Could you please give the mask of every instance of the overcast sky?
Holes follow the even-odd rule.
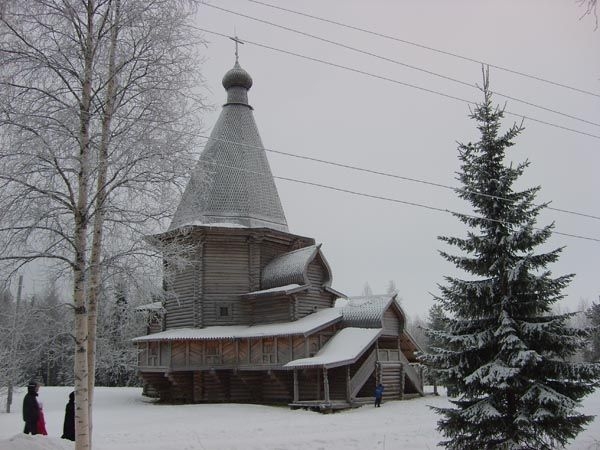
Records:
[[[456,186],[457,141],[467,142],[478,137],[467,103],[400,84],[406,83],[474,102],[481,99],[480,92],[472,88],[391,62],[356,52],[202,5],[198,12],[198,26],[249,41],[240,47],[240,63],[255,80],[249,96],[265,148],[357,166],[448,186]],[[274,4],[386,35],[593,92],[596,96],[563,88],[491,67],[491,86],[493,91],[600,124],[600,34],[590,17],[579,20],[583,10],[573,1],[381,1],[268,1]],[[375,292],[385,292],[390,279],[395,282],[407,314],[425,316],[445,275],[457,274],[453,266],[440,257],[438,235],[463,235],[466,229],[451,214],[421,207],[372,199],[276,179],[291,233],[315,237],[333,269],[335,288],[349,295],[359,295],[367,281]],[[495,100],[517,115],[506,115],[506,127],[526,116],[597,136],[593,137],[525,119],[526,129],[507,156],[511,161],[532,161],[518,187],[543,186],[538,201],[551,201],[553,207],[599,216],[600,126],[562,116],[495,95]],[[481,83],[481,67],[478,63],[274,9],[246,0],[223,0],[212,4],[307,33],[471,84]],[[273,174],[443,209],[470,212],[469,206],[446,188],[341,169],[267,152]],[[576,273],[563,305],[574,311],[581,299],[596,300],[600,294],[600,242],[554,235],[549,247],[565,246],[560,262],[550,267],[554,275]],[[220,79],[234,63],[234,45],[229,39],[206,33],[205,65],[206,97],[216,108],[205,116],[204,133],[209,134],[226,97]],[[556,231],[600,239],[600,220],[548,210],[541,217],[541,226],[555,220]],[[370,76],[260,47],[250,41],[376,75]]]

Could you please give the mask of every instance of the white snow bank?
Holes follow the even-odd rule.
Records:
[[[381,408],[375,408],[370,405],[356,409],[326,415],[302,410],[291,410],[287,407],[229,404],[159,405],[142,396],[139,388],[97,388],[95,392],[93,450],[370,450],[410,450],[433,449],[442,438],[436,428],[438,418],[428,405],[442,407],[449,406],[445,396],[436,397],[432,396],[403,401],[385,401]],[[72,387],[42,387],[39,394],[44,406],[49,436],[25,436],[20,433],[23,427],[21,407],[24,390],[16,393],[11,414],[0,412],[0,450],[73,450],[72,442],[60,440],[65,405]],[[597,418],[567,449],[572,450],[600,449],[600,422]],[[600,393],[596,392],[584,401],[582,411],[591,414],[600,412]]]
[[[58,438],[38,435],[34,436],[20,433],[7,440],[0,441],[0,448],[4,450],[70,450],[74,449],[74,442]]]

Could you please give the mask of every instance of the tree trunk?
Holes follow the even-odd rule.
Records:
[[[82,93],[80,103],[80,146],[78,184],[78,195],[75,216],[74,244],[75,248],[74,275],[75,333],[75,360],[74,364],[75,390],[75,425],[76,433],[75,450],[90,450],[90,426],[89,413],[91,406],[89,399],[88,348],[88,326],[86,294],[86,268],[88,213],[87,209],[90,171],[90,113],[92,89],[92,75],[94,55],[94,45],[93,41],[94,27],[93,21],[95,6],[93,0],[87,0],[87,24],[84,51],[84,76],[82,80]]]
[[[13,360],[16,354],[17,342],[17,326],[22,293],[23,281],[23,277],[22,275],[19,276],[15,312],[14,310],[13,325],[13,331],[11,337],[11,346],[10,350],[11,360]],[[10,413],[13,397],[13,382],[16,377],[15,370],[15,369],[9,371],[9,379],[8,381],[7,392],[6,413]]]
[[[107,198],[107,191],[106,187],[108,163],[108,148],[110,144],[111,123],[114,110],[117,86],[117,78],[115,58],[119,29],[120,0],[115,0],[113,8],[106,15],[112,15],[112,23],[109,54],[108,78],[105,106],[102,124],[102,132],[98,158],[98,168],[97,189],[93,230],[88,303],[88,341],[87,345],[89,400],[89,436],[91,446],[93,432],[92,409],[96,367],[96,337],[99,293],[102,283],[102,261],[103,230],[105,215],[105,205]]]

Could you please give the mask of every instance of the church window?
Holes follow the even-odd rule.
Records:
[[[207,364],[217,364],[220,362],[219,349],[219,341],[207,341],[205,349],[206,359]]]
[[[216,311],[218,320],[219,319],[228,319],[232,318],[233,314],[233,305],[228,303],[229,304],[220,304],[216,306]]]
[[[264,338],[262,348],[263,346],[263,362],[266,363],[272,363],[276,362],[274,347],[274,340],[272,339],[265,339]]]

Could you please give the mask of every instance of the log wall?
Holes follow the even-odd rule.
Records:
[[[299,400],[302,401],[320,399],[324,398],[322,387],[322,382],[321,369],[306,369],[302,370],[298,370],[298,382]]]
[[[195,327],[201,320],[200,313],[197,307],[197,302],[200,291],[199,281],[201,280],[202,272],[201,261],[195,261],[178,271],[166,269],[169,273],[166,285],[167,292],[165,304],[166,316],[166,328],[187,327]]]
[[[204,247],[203,294],[201,300],[202,308],[203,326],[228,325],[248,324],[250,320],[250,309],[248,304],[240,301],[240,294],[250,292],[249,247],[245,236],[234,237],[226,237],[219,239],[213,238],[206,241]],[[221,314],[221,307],[229,310],[227,315]]]
[[[253,324],[271,323],[278,322],[287,322],[292,320],[292,304],[289,297],[275,297],[271,298],[251,300],[251,307]]]
[[[339,367],[328,370],[327,374],[328,378],[330,393],[330,400],[346,400],[347,394],[347,378],[346,367]]]
[[[383,335],[388,336],[399,336],[401,333],[403,328],[403,324],[401,319],[396,312],[392,308],[388,308],[384,313],[383,320]]]
[[[267,403],[287,403],[293,400],[293,371],[268,371],[266,374],[262,372],[262,400]]]
[[[260,289],[260,275],[263,268],[276,257],[295,248],[313,244],[313,240],[291,235],[271,235],[263,231],[258,233],[239,230],[228,232],[202,230],[191,235],[190,239],[196,241],[197,251],[191,264],[179,270],[165,268],[166,312],[165,329],[185,327],[202,327],[218,325],[250,324],[252,320],[252,310],[249,302],[241,302],[239,295]],[[332,295],[325,295],[319,290],[326,276],[323,271],[323,262],[319,262],[311,265],[308,276],[317,288],[310,291],[302,302],[299,311],[296,303],[289,304],[283,319],[281,304],[276,305],[277,310],[267,311],[265,305],[259,306],[256,312],[257,324],[269,320],[269,314],[275,314],[275,321],[297,319],[324,307],[332,306]]]

